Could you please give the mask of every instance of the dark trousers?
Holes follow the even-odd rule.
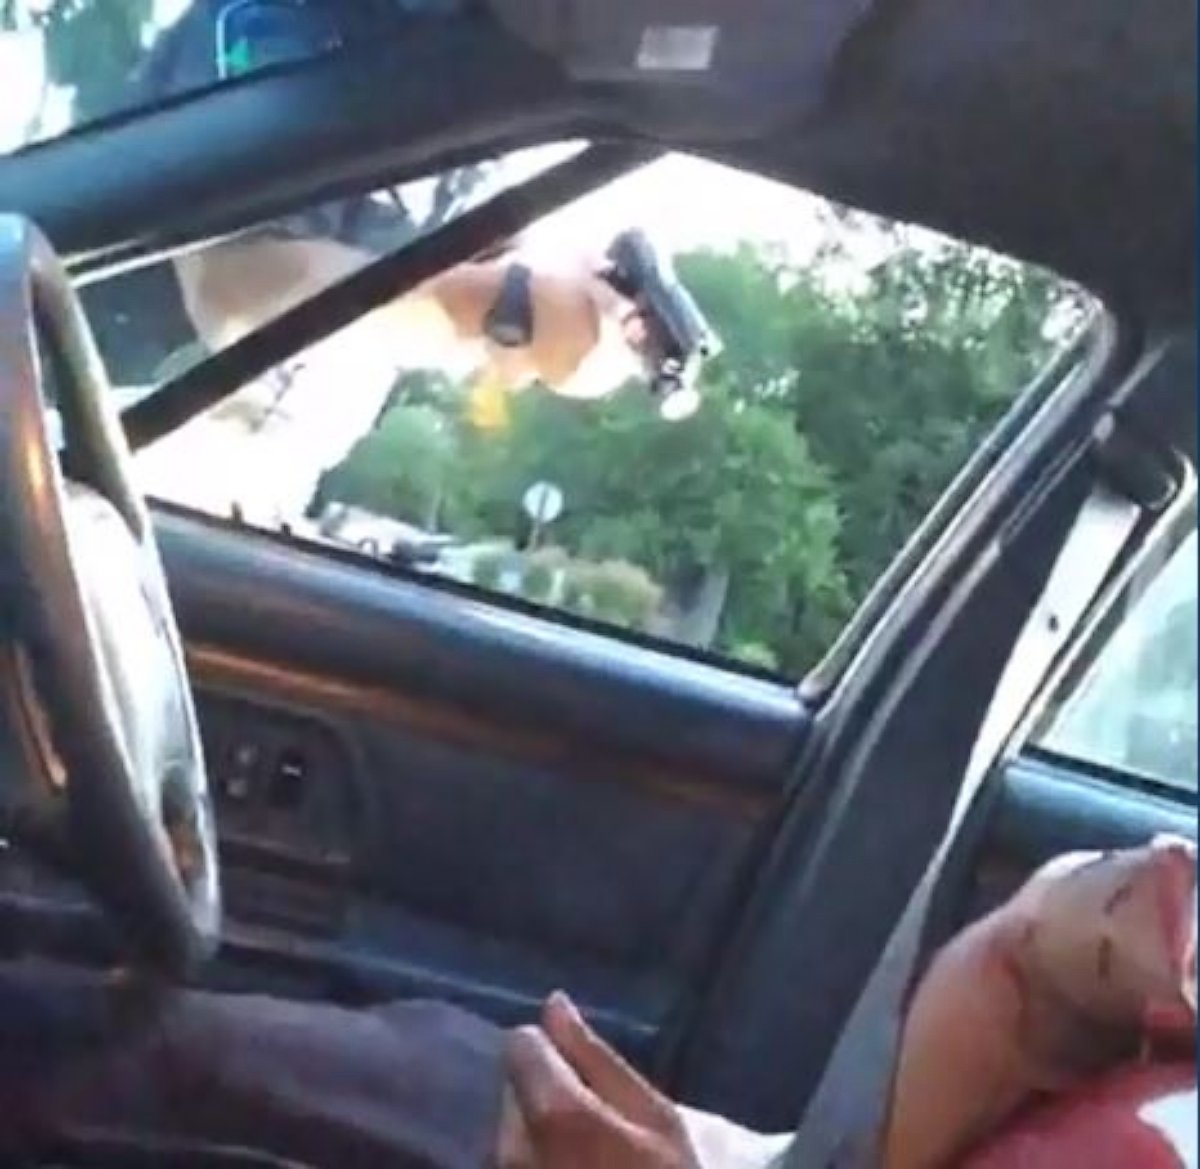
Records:
[[[503,1034],[498,1028],[456,1008],[433,1002],[396,1003],[364,1011],[257,996],[220,995],[188,990],[151,991],[112,979],[32,967],[0,967],[0,1153],[8,1160],[45,1149],[85,1147],[90,1140],[127,1142],[130,1148],[255,1150],[311,1169],[483,1169],[488,1165],[499,1112]],[[114,1154],[97,1162],[117,1169],[121,1162]]]

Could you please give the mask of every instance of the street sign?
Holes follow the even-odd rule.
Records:
[[[562,491],[554,484],[542,480],[531,485],[526,491],[522,499],[522,506],[526,514],[538,526],[554,522],[561,514],[564,506],[564,497]]]

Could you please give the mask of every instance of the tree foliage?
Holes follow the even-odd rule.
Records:
[[[0,28],[36,28],[42,33],[47,82],[71,92],[72,121],[77,123],[113,112],[120,107],[119,95],[125,87],[132,68],[142,53],[145,35],[153,14],[153,0],[47,0],[38,3],[27,0],[4,0],[0,5]]]
[[[359,445],[336,474],[355,484],[355,503],[419,523],[418,498],[397,509],[398,493],[374,486],[401,457],[394,433],[402,418],[436,412],[445,420],[436,448],[444,527],[467,539],[520,538],[520,496],[533,481],[548,478],[563,489],[567,506],[551,532],[554,542],[587,562],[619,561],[639,566],[680,606],[695,596],[698,584],[724,578],[715,644],[722,651],[798,673],[811,666],[979,441],[1047,357],[1052,343],[1049,324],[1075,304],[1059,283],[1043,274],[963,246],[909,242],[900,238],[883,261],[851,281],[832,282],[828,262],[802,269],[748,245],[729,253],[699,252],[678,258],[679,271],[724,340],[724,352],[705,369],[703,410],[683,423],[662,423],[645,391],[634,384],[602,403],[569,402],[532,389],[516,398],[508,431],[484,437],[461,424],[462,391],[441,379],[407,374],[377,435]],[[415,459],[410,477],[426,473]]]
[[[413,523],[433,526],[437,523],[440,498],[455,473],[455,442],[441,413],[427,406],[404,406],[389,410],[377,427],[357,443],[345,461],[333,471],[321,488],[328,499],[365,506],[374,511]]]

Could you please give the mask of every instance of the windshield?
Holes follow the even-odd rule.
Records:
[[[4,78],[4,101],[0,106],[0,153],[8,153],[114,115],[152,107],[168,99],[237,80],[247,74],[328,55],[355,38],[355,23],[368,18],[368,8],[341,0],[0,0],[0,77]],[[400,16],[452,12],[460,6],[443,0],[405,0],[394,9]]]

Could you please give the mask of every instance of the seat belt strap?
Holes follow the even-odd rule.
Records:
[[[1132,534],[1142,511],[1135,503],[1101,485],[1083,503],[1038,602],[1024,628],[998,684],[944,833],[851,1013],[837,1045],[790,1145],[772,1162],[771,1169],[881,1169],[907,1006],[920,965],[933,898],[960,830],[998,754],[1023,715],[1029,696],[1029,678],[1044,678]]]

